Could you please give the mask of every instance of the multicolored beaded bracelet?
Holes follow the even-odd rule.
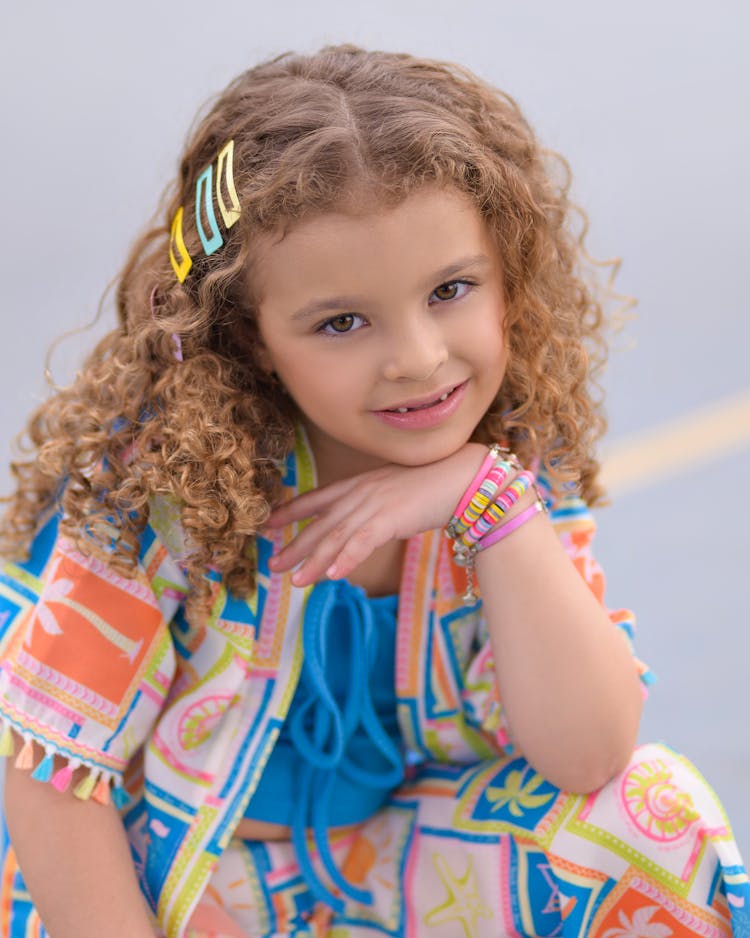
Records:
[[[474,586],[474,566],[476,554],[507,536],[540,511],[546,511],[546,507],[535,485],[535,474],[528,470],[523,470],[517,456],[499,444],[493,444],[456,508],[444,533],[453,540],[453,559],[456,565],[466,567],[467,587],[463,597],[465,602],[473,602],[478,598]],[[537,497],[534,504],[509,521],[498,523],[529,488],[533,486]],[[512,470],[521,470],[506,488],[501,487]]]
[[[547,510],[544,501],[537,495],[535,502],[516,516],[493,529],[478,541],[467,546],[459,540],[454,540],[453,548],[454,552],[453,560],[456,565],[464,567],[466,571],[467,586],[462,598],[466,602],[475,602],[478,598],[475,588],[475,560],[476,554],[497,543],[512,533],[537,514]]]
[[[494,501],[489,502],[482,515],[476,519],[472,526],[460,536],[461,543],[468,547],[477,542],[492,528],[501,521],[505,515],[535,481],[534,473],[524,470],[508,485]]]
[[[491,444],[488,452],[474,477],[465,491],[454,511],[452,516],[446,527],[446,535],[453,539],[456,535],[456,527],[475,493],[503,450],[500,444]]]
[[[494,465],[480,485],[462,515],[459,521],[454,527],[456,537],[464,535],[468,530],[472,528],[493,501],[496,494],[500,491],[514,466],[507,460],[501,460]]]
[[[497,493],[512,470],[518,470],[522,468],[515,455],[498,446],[494,445],[462,498],[446,528],[446,536],[455,539],[472,527],[493,501]]]

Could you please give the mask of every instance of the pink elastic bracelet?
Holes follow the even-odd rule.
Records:
[[[487,549],[500,541],[512,533],[537,514],[544,510],[544,505],[539,499],[530,506],[509,521],[503,524],[485,536],[474,545],[474,549],[476,552]]]
[[[449,528],[459,520],[482,482],[500,453],[500,447],[496,445],[491,446],[480,467],[467,488],[455,509],[452,517],[447,527]]]

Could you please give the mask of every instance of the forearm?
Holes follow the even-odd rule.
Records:
[[[597,789],[623,768],[635,744],[643,698],[637,673],[629,648],[567,556],[548,518],[542,513],[477,557],[477,575],[487,619],[504,710],[514,739],[530,763],[549,780],[565,790],[581,792]]]
[[[33,780],[28,773],[15,768],[8,762],[5,783],[5,810],[10,837],[29,892],[47,930],[55,938],[149,938],[155,935],[145,901],[138,885],[126,836],[120,817],[113,806],[76,799],[71,792],[60,793],[50,785]]]

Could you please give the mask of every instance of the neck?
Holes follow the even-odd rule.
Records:
[[[387,463],[383,460],[367,453],[347,447],[323,433],[303,419],[302,424],[314,462],[317,488],[381,467]]]

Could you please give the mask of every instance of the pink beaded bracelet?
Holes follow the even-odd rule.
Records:
[[[475,602],[478,598],[474,587],[475,571],[475,557],[477,553],[492,546],[512,533],[537,514],[546,511],[545,503],[538,497],[534,503],[516,516],[493,530],[479,541],[468,547],[457,540],[453,542],[454,555],[453,560],[457,565],[465,567],[467,584],[462,598],[466,602]]]
[[[519,459],[505,447],[494,443],[456,507],[444,533],[453,540],[453,562],[466,569],[466,589],[462,599],[466,602],[475,602],[478,598],[475,588],[475,557],[478,552],[484,550],[508,536],[538,513],[547,509],[536,487],[535,472],[522,469]],[[534,488],[537,497],[534,503],[509,521],[499,524],[509,510],[530,487]],[[503,483],[513,469],[522,470],[504,490]]]
[[[453,527],[453,536],[458,537],[473,526],[486,510],[514,467],[510,460],[501,460],[495,464],[481,483],[458,521]]]
[[[459,522],[475,493],[501,453],[502,449],[499,444],[493,444],[489,450],[478,470],[458,503],[446,528],[446,532],[449,537],[455,537],[454,528]]]
[[[495,500],[488,505],[483,513],[461,537],[461,542],[468,547],[480,540],[493,526],[497,524],[535,481],[534,474],[526,470],[518,475],[501,493]]]

